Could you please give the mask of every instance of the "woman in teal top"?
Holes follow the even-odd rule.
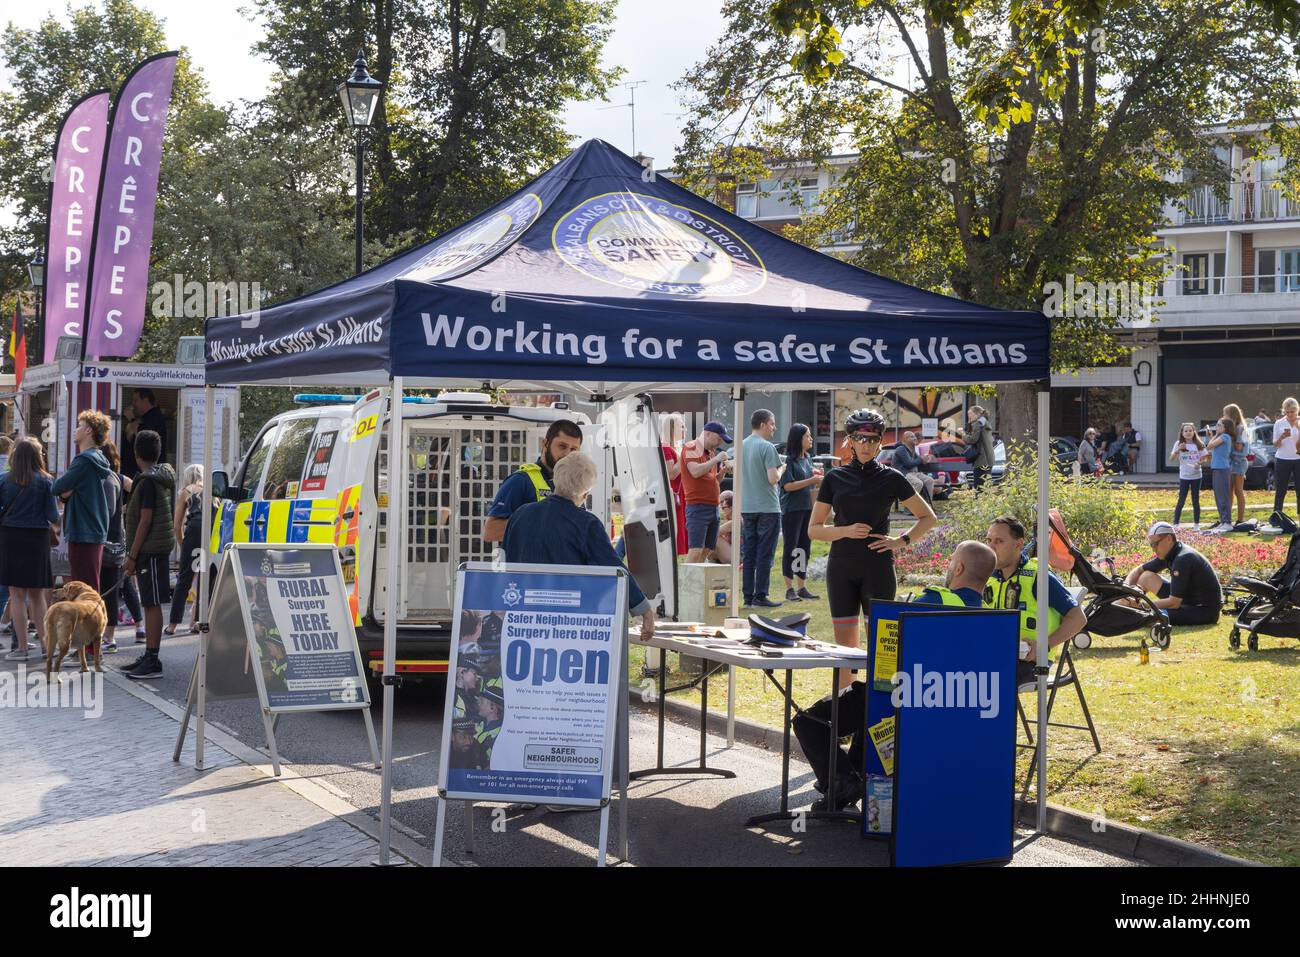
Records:
[[[1212,485],[1219,521],[1211,531],[1228,531],[1233,527],[1231,519],[1232,505],[1230,469],[1232,448],[1236,437],[1236,426],[1230,419],[1225,417],[1219,420],[1213,435],[1206,444],[1211,453],[1210,462],[1212,473]]]
[[[782,572],[787,588],[785,601],[814,600],[818,597],[806,589],[806,575],[811,546],[808,527],[813,505],[813,493],[822,478],[822,471],[813,467],[810,455],[813,442],[809,426],[796,422],[789,431],[786,446],[786,467],[779,481],[780,500],[782,516]]]

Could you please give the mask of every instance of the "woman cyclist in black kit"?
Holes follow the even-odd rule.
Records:
[[[876,462],[885,428],[884,417],[870,409],[853,411],[844,424],[853,455],[849,465],[832,469],[823,480],[810,518],[809,531],[811,539],[832,542],[826,574],[827,590],[836,643],[855,647],[859,646],[860,624],[874,599],[892,600],[896,593],[893,553],[918,541],[936,525],[936,515],[899,471]],[[846,758],[836,764],[836,801],[832,807],[825,795],[813,804],[814,812],[837,812],[861,799],[864,790],[862,728],[865,723],[866,687],[863,681],[851,681],[850,671],[840,671],[839,728],[853,730],[853,741]],[[816,775],[816,788],[825,794],[828,786],[831,700],[829,696],[802,711],[792,722],[793,730]],[[918,519],[901,537],[889,536],[889,516],[896,499]],[[825,524],[833,509],[834,525]]]
[[[860,621],[866,618],[872,599],[892,600],[896,593],[893,553],[919,541],[938,522],[933,511],[899,471],[876,462],[885,429],[885,418],[873,410],[859,409],[848,416],[845,427],[852,454],[850,464],[830,470],[820,487],[810,519],[809,532],[811,539],[831,542],[826,578],[829,604],[836,641],[839,645],[859,646]],[[916,517],[917,522],[900,537],[889,536],[889,516],[896,499]],[[825,524],[833,510],[834,525]],[[842,687],[848,683],[848,673],[843,673]]]

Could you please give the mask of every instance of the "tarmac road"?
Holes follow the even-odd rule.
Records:
[[[630,862],[639,866],[888,866],[885,843],[861,839],[854,824],[809,821],[801,834],[782,822],[768,830],[744,828],[747,818],[779,807],[780,754],[741,743],[728,750],[722,737],[710,737],[709,764],[735,771],[736,778],[677,776],[631,782],[629,806]],[[464,853],[464,803],[451,802],[444,851],[448,860],[471,865],[589,866],[595,862],[599,813],[557,813],[538,808],[479,806],[475,812],[475,854]],[[380,775],[370,761],[363,723],[357,713],[301,713],[281,715],[276,732],[281,759],[357,808],[379,818]],[[394,718],[393,817],[395,827],[432,849],[436,808],[435,789],[443,707],[443,682],[432,681],[396,689]],[[1012,866],[1134,866],[1135,862],[1050,837],[1019,844]],[[164,678],[135,684],[183,706],[197,649],[197,635],[163,639]],[[252,747],[264,748],[263,726],[255,699],[208,702],[208,720]],[[631,711],[632,769],[654,764],[655,722],[649,714]],[[698,755],[698,730],[668,722],[665,746],[667,764],[691,764]],[[807,807],[816,797],[809,768],[798,760],[791,762],[791,808]],[[105,658],[105,668],[123,668],[138,655],[130,627],[118,631],[121,652]],[[616,801],[611,814],[610,856],[614,863],[618,815]],[[377,736],[381,731],[382,704],[372,707]]]

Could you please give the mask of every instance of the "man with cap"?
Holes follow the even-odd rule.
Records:
[[[264,683],[267,693],[288,691],[287,678],[287,651],[277,629],[271,629],[258,636],[258,642],[263,653],[261,661]]]
[[[457,665],[455,684],[455,695],[453,717],[460,718],[476,714],[476,700],[482,681],[483,671],[481,663],[476,656],[460,656]]]
[[[479,719],[476,725],[474,739],[482,751],[483,766],[490,766],[492,750],[503,723],[504,711],[504,693],[499,687],[484,687],[476,699],[477,714]]]
[[[521,506],[541,500],[551,493],[553,468],[568,454],[581,448],[583,439],[581,427],[571,420],[561,419],[551,423],[544,437],[541,456],[533,463],[525,464],[502,483],[488,511],[484,525],[483,538],[488,543],[502,542],[509,517]]]
[[[1017,686],[1023,689],[1035,681],[1035,663],[1037,659],[1037,628],[1039,611],[1037,559],[1025,558],[1025,526],[1013,515],[1003,515],[993,520],[986,535],[986,542],[996,553],[997,567],[991,576],[985,596],[987,607],[1018,610],[1020,614],[1020,637],[1024,650],[1017,668]],[[1047,604],[1049,650],[1071,639],[1086,627],[1087,620],[1083,611],[1057,576],[1049,572],[1049,592]]]
[[[681,452],[681,477],[686,503],[685,510],[688,544],[687,561],[692,563],[713,560],[715,553],[719,524],[718,512],[720,497],[719,471],[727,465],[731,454],[727,450],[717,451],[721,444],[731,444],[733,440],[722,423],[712,420],[706,424],[698,437],[683,444]]]
[[[835,807],[830,807],[826,796],[812,804],[813,811],[841,810],[859,801],[864,793],[864,749],[863,729],[865,725],[868,690],[864,681],[856,680],[840,695],[838,720],[840,732],[852,731],[852,740],[847,754],[841,747],[836,766],[837,785]],[[958,545],[948,565],[944,586],[931,586],[913,600],[919,603],[975,608],[981,607],[984,589],[996,563],[996,557],[992,549],[977,541],[965,541]],[[825,796],[829,774],[829,763],[831,700],[828,695],[795,717],[791,725],[806,758],[815,773],[815,788]]]
[[[482,750],[476,738],[476,720],[472,717],[466,716],[453,718],[451,742],[452,750],[450,761],[451,767],[474,769],[484,768],[486,763],[483,759]]]
[[[1156,554],[1154,558],[1131,571],[1126,579],[1127,584],[1139,587],[1155,597],[1154,604],[1166,614],[1171,625],[1192,625],[1215,624],[1220,618],[1223,598],[1222,589],[1213,567],[1202,554],[1177,539],[1177,531],[1169,522],[1157,521],[1148,528],[1147,539]],[[1170,578],[1163,577],[1161,573],[1168,570]]]

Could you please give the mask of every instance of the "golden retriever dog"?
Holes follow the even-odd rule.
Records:
[[[46,677],[48,682],[52,670],[57,674],[68,652],[74,650],[79,654],[81,674],[88,671],[86,649],[102,636],[108,619],[104,601],[93,587],[78,581],[70,581],[54,591],[54,602],[47,610],[44,622],[48,654],[46,660]],[[95,670],[102,673],[102,648],[95,644]],[[52,662],[57,652],[58,662]]]

